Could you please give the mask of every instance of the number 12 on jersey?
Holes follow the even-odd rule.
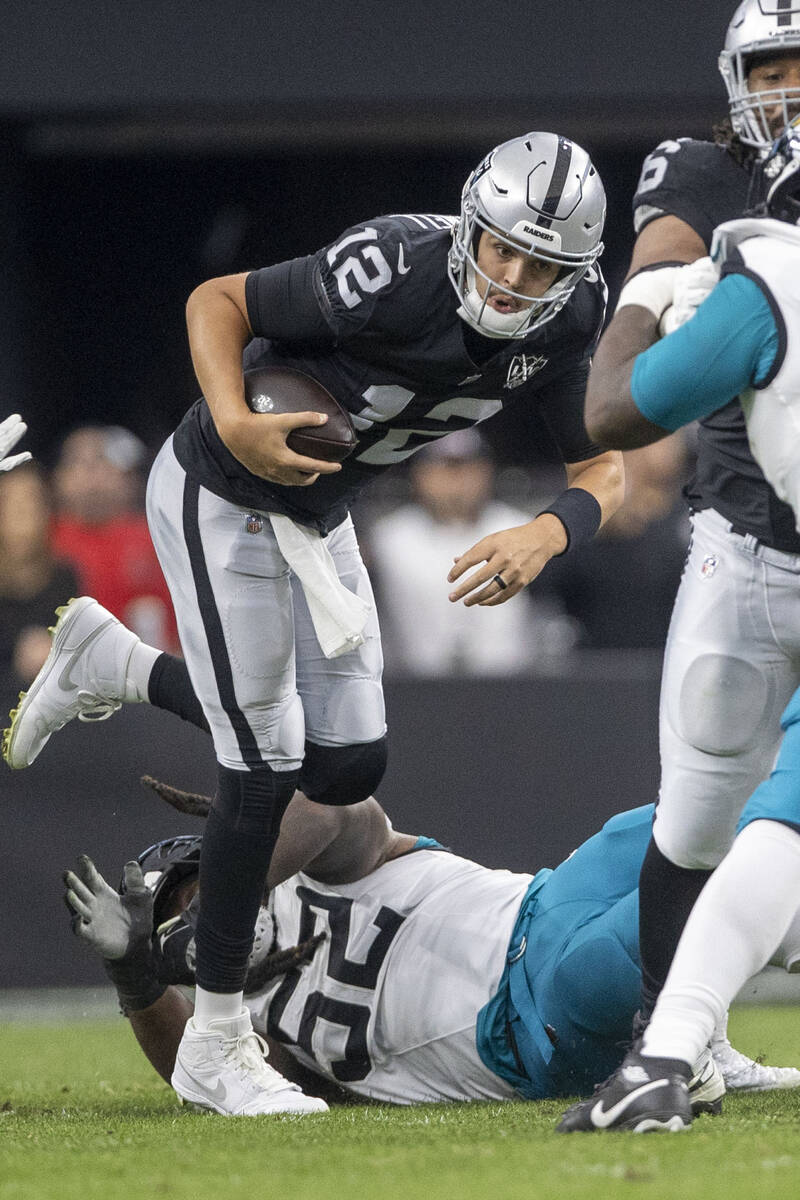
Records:
[[[368,227],[362,231],[351,234],[333,246],[327,253],[327,260],[333,271],[341,298],[347,308],[355,308],[363,299],[365,294],[370,294],[379,290],[392,280],[392,270],[378,245],[368,243],[377,241],[378,234],[376,229]],[[334,265],[343,251],[351,246],[357,248],[337,265]]]

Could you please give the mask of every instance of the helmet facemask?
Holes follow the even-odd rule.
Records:
[[[763,174],[768,186],[765,205],[767,216],[796,226],[800,225],[800,115],[787,126],[784,133],[774,144],[763,165]]]

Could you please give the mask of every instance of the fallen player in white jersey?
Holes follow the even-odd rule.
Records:
[[[651,806],[619,814],[556,869],[531,875],[491,870],[449,852],[436,841],[395,832],[374,798],[349,807],[321,807],[296,792],[284,819],[270,870],[268,905],[262,909],[245,989],[254,1029],[243,1048],[231,1042],[230,1053],[261,1054],[258,1035],[268,1036],[277,1068],[307,1085],[297,1067],[313,1070],[318,1094],[321,1076],[359,1097],[395,1103],[530,1099],[585,1093],[601,1071],[614,1067],[638,1001],[637,878],[653,820]],[[102,955],[140,1045],[157,1070],[169,1081],[181,1032],[193,1006],[174,983],[192,984],[199,835],[158,843],[125,868],[123,895],[116,894],[85,856],[65,878],[75,932]],[[709,1051],[697,1062],[692,1096],[695,1112],[718,1111],[726,1088]],[[761,1067],[755,1087],[792,1087],[800,1084],[800,1070]],[[203,814],[204,800],[158,786],[182,810]],[[751,1063],[721,1040],[718,1052],[739,1070]],[[215,1080],[193,1102],[214,1109]]]

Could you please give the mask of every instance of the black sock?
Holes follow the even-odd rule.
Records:
[[[148,698],[151,705],[173,713],[207,732],[211,732],[200,703],[194,691],[185,662],[181,659],[164,652],[155,660],[148,683]]]
[[[242,990],[259,907],[264,897],[267,872],[284,812],[293,794],[298,771],[274,772],[266,763],[242,772],[219,766],[219,791],[206,823],[200,859],[200,902],[196,936],[197,958],[197,984],[210,992],[229,993]]]
[[[695,901],[712,872],[707,870],[695,870],[679,867],[664,856],[651,838],[642,866],[639,883],[639,939],[642,970],[642,1001],[641,1016],[646,1022],[651,1015],[659,993],[664,983],[682,932]]]

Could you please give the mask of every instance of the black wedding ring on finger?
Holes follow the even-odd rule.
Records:
[[[506,590],[508,586],[506,582],[502,578],[500,574],[495,574],[493,577],[493,582],[495,582],[501,590]]]

